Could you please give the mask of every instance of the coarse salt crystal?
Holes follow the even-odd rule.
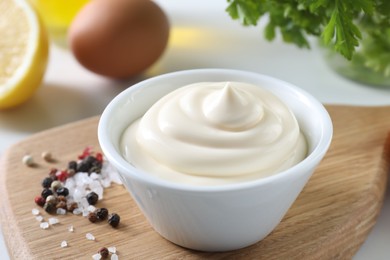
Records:
[[[37,215],[39,216],[36,216],[36,220],[39,222],[42,222],[43,221],[43,217],[41,215]]]
[[[96,207],[92,205],[89,205],[87,209],[89,212],[94,212],[96,209]]]
[[[68,246],[67,241],[65,241],[65,240],[61,242],[61,247],[64,248]]]
[[[95,239],[95,238],[91,233],[87,233],[86,236],[87,240],[91,240],[94,241]]]
[[[40,211],[38,209],[34,208],[32,210],[32,214],[35,215],[39,215],[40,213]]]
[[[114,245],[113,247],[109,247],[107,248],[110,253],[115,254],[116,252],[116,248]]]
[[[118,255],[114,253],[114,254],[111,255],[111,260],[118,260],[119,259]]]
[[[70,232],[74,232],[74,228],[73,225],[70,225],[68,228],[69,233]]]
[[[65,215],[66,214],[66,210],[62,208],[58,208],[56,211],[57,214],[60,215]]]
[[[50,225],[54,225],[59,223],[59,220],[56,218],[52,218],[54,217],[50,218],[49,217],[48,221]]]
[[[98,253],[93,255],[92,254],[92,259],[95,260],[99,260],[103,257]]]
[[[82,212],[83,211],[79,208],[75,208],[77,209],[74,209],[72,213],[75,215],[80,215]]]
[[[40,228],[43,229],[48,229],[49,227],[49,223],[47,222],[44,222],[40,223]]]

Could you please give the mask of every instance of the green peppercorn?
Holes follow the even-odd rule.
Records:
[[[114,213],[113,213],[109,215],[108,219],[108,223],[113,227],[117,227],[119,225],[120,221],[120,216],[118,214]]]
[[[86,197],[87,200],[90,205],[95,205],[97,202],[99,198],[97,193],[93,192],[91,192],[87,194]]]
[[[105,208],[100,208],[96,209],[95,213],[98,219],[99,220],[103,220],[107,219],[108,215],[108,210]]]

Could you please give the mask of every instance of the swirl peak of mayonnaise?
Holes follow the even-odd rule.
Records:
[[[125,158],[136,167],[149,173],[170,181],[198,185],[215,185],[245,181],[255,179],[274,174],[290,167],[303,160],[306,155],[306,142],[293,113],[280,99],[270,92],[258,86],[239,82],[201,82],[182,87],[166,95],[159,100],[139,119],[129,126],[123,135],[121,145]]]

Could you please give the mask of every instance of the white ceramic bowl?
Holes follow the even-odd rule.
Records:
[[[224,251],[242,248],[254,244],[268,235],[278,224],[299,194],[328,149],[332,136],[332,125],[330,117],[324,107],[308,93],[286,82],[270,77],[250,72],[222,69],[200,69],[175,72],[151,78],[136,84],[127,89],[114,98],[104,111],[99,122],[98,136],[101,147],[109,162],[118,170],[125,186],[154,229],[164,237],[174,243],[184,247],[205,251]],[[252,181],[218,186],[193,186],[169,182],[145,173],[129,164],[121,155],[119,143],[125,128],[138,118],[161,97],[177,88],[188,84],[203,81],[234,81],[245,82],[264,87],[282,99],[293,111],[308,142],[309,154],[303,161],[285,171],[272,176]]]

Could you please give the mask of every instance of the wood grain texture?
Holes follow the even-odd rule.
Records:
[[[390,107],[364,107],[326,106],[334,123],[334,138],[328,153],[296,201],[276,229],[267,237],[255,245],[239,250],[221,253],[208,253],[192,251],[177,246],[160,237],[150,226],[124,188],[118,185],[106,189],[104,200],[97,204],[121,215],[120,229],[113,229],[106,223],[91,224],[86,218],[69,214],[65,216],[57,216],[61,223],[46,230],[40,229],[39,224],[31,213],[31,209],[36,206],[32,199],[41,192],[40,181],[47,175],[50,168],[65,168],[68,161],[76,158],[86,146],[91,145],[99,150],[96,133],[98,117],[74,123],[37,134],[13,146],[2,156],[0,166],[0,210],[1,224],[9,252],[13,259],[89,259],[102,246],[116,246],[121,259],[202,259],[207,257],[214,259],[347,259],[351,258],[363,242],[374,224],[382,205],[385,190],[390,158]],[[20,163],[24,154],[32,154],[37,162],[36,167],[30,168]],[[40,157],[42,151],[51,151],[57,160],[53,163],[44,162]],[[87,232],[94,234],[97,240],[89,241],[84,237]],[[61,249],[60,242],[66,239],[70,247]],[[66,230],[69,225],[75,226],[75,232],[71,233]],[[47,220],[49,216],[41,209],[43,217]]]

